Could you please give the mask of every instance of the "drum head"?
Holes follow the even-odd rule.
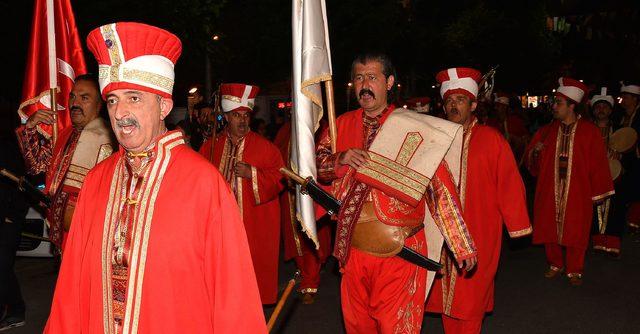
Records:
[[[626,127],[619,129],[612,134],[609,139],[609,147],[613,150],[617,152],[622,153],[629,151],[633,148],[638,138],[638,134],[633,128],[629,127]]]
[[[612,180],[616,180],[620,175],[622,170],[622,166],[619,160],[613,159],[609,159],[609,166],[612,178]]]

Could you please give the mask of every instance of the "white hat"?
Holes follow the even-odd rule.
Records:
[[[590,102],[591,106],[595,105],[598,102],[602,102],[600,101],[608,102],[612,107],[614,104],[614,100],[613,96],[609,95],[607,95],[607,89],[606,87],[602,87],[600,93],[601,94],[594,95],[591,100]]]

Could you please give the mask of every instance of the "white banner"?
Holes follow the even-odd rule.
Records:
[[[291,157],[290,155],[292,169],[304,178],[311,176],[317,178],[314,134],[318,127],[323,113],[322,94],[321,83],[331,79],[332,74],[326,11],[326,5],[324,0],[293,0],[292,24],[293,48],[293,78],[292,91],[293,105],[292,112]],[[319,247],[317,238],[316,223],[313,201],[308,195],[301,194],[298,185],[296,195],[297,217],[308,237]]]

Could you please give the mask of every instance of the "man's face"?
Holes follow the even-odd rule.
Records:
[[[574,105],[569,103],[567,99],[561,96],[556,96],[552,105],[553,115],[554,118],[562,121],[567,119],[572,113],[573,115]]]
[[[612,111],[612,107],[606,102],[597,102],[593,107],[593,112],[596,119],[601,121],[608,120],[610,115]]]
[[[472,112],[477,108],[477,103],[471,100],[467,95],[455,93],[448,96],[444,102],[444,107],[446,114],[448,120],[464,126],[469,125],[472,119]]]
[[[225,117],[228,123],[228,130],[233,137],[239,138],[245,136],[250,130],[250,120],[251,112],[245,109],[231,111],[225,114]]]
[[[625,110],[628,113],[633,113],[636,109],[638,105],[639,99],[640,98],[636,95],[628,93],[623,93],[621,94],[622,102],[621,100],[621,105]]]
[[[382,111],[387,105],[387,91],[390,90],[394,83],[394,78],[391,74],[387,79],[383,73],[383,65],[379,62],[375,61],[371,61],[365,64],[357,63],[354,68],[353,81],[356,97],[360,105],[366,112],[375,113]]]
[[[98,117],[100,109],[102,105],[102,100],[99,92],[96,86],[92,82],[85,80],[78,80],[74,85],[69,95],[69,107],[72,125],[78,129],[82,129],[91,121]]]
[[[143,91],[131,89],[119,89],[108,93],[106,97],[107,108],[115,135],[121,145],[128,151],[135,153],[144,151],[153,141],[157,137],[164,131],[164,120],[173,106],[173,101],[155,94]]]

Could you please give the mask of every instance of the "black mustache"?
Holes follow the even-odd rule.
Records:
[[[375,98],[375,94],[370,90],[366,88],[363,88],[359,93],[359,99],[360,97],[361,99],[364,94],[368,94],[374,98]]]
[[[79,112],[84,113],[83,109],[77,106],[72,106],[70,109],[70,111],[81,111]]]
[[[116,125],[119,127],[132,126],[139,127],[139,125],[138,121],[132,118],[127,118],[119,120],[116,121]]]

